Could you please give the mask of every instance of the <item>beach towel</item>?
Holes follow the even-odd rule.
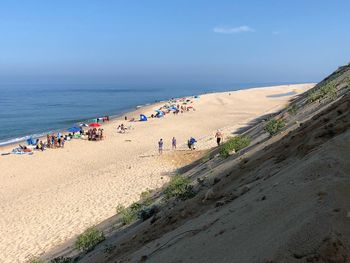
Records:
[[[16,148],[12,150],[12,154],[22,155],[25,154],[31,155],[33,154],[32,150],[28,149]]]

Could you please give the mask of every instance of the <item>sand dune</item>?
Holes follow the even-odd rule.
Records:
[[[106,140],[99,142],[92,142],[81,140],[76,140],[66,143],[65,149],[54,149],[36,153],[31,156],[21,156],[9,155],[0,157],[1,182],[0,189],[0,231],[1,235],[0,250],[0,262],[23,262],[32,255],[38,255],[48,251],[55,246],[80,233],[85,229],[115,214],[115,207],[119,204],[128,205],[138,199],[141,192],[147,188],[158,188],[168,180],[167,174],[175,170],[182,162],[165,162],[157,156],[157,141],[162,137],[165,142],[165,149],[169,150],[172,136],[176,137],[181,149],[186,149],[186,141],[191,135],[198,139],[198,149],[208,149],[215,146],[214,134],[216,129],[221,128],[226,135],[230,135],[239,129],[248,125],[256,118],[262,115],[274,112],[284,107],[293,96],[273,97],[266,96],[294,91],[299,94],[311,88],[314,84],[299,84],[246,90],[228,93],[207,94],[193,101],[196,110],[175,116],[169,115],[162,119],[151,119],[147,122],[131,122],[132,129],[125,134],[116,134],[116,126],[124,121],[118,119],[104,125]],[[138,113],[143,112],[149,115],[158,105],[152,105],[127,115],[138,119]],[[12,147],[2,147],[0,152],[7,152]]]
[[[106,262],[194,262],[285,263],[350,263],[350,176],[350,92],[349,88],[350,64],[340,68],[308,92],[294,99],[288,107],[275,114],[274,119],[283,119],[286,125],[277,133],[270,137],[266,130],[266,122],[260,120],[243,133],[253,139],[249,146],[225,159],[217,155],[218,149],[209,150],[209,155],[182,169],[182,174],[191,181],[195,195],[186,199],[174,198],[157,202],[163,197],[155,195],[154,203],[158,208],[156,213],[146,220],[139,220],[127,228],[105,231],[109,237],[88,254],[80,254],[77,258],[80,263]],[[110,248],[107,252],[104,247]]]

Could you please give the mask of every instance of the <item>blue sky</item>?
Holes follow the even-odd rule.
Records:
[[[350,62],[350,24],[349,19],[350,1],[340,0],[230,0],[143,0],[113,0],[62,0],[58,1],[36,0],[30,1],[2,0],[0,10],[0,81],[22,80],[57,79],[71,81],[140,82],[221,83],[262,82],[291,82],[318,81],[339,66]]]

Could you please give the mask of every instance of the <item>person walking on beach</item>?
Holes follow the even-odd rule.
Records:
[[[158,143],[159,149],[159,154],[161,155],[163,152],[163,141],[161,138]]]
[[[217,140],[217,144],[219,147],[223,139],[223,133],[218,129],[215,135],[215,136]]]
[[[176,150],[176,144],[177,142],[175,137],[173,137],[172,140],[172,149],[175,150]]]

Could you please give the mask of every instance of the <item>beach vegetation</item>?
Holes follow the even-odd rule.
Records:
[[[337,91],[335,83],[331,82],[323,86],[318,90],[316,90],[309,92],[308,97],[307,99],[308,103],[312,103],[316,101],[324,99],[335,100],[337,97]]]
[[[310,103],[312,103],[320,99],[321,97],[320,93],[317,91],[310,91],[308,94],[307,98],[307,102]]]
[[[289,114],[294,116],[295,114],[296,116],[297,112],[298,108],[297,108],[296,104],[293,104],[288,107],[288,112]]]
[[[280,132],[285,126],[285,121],[282,119],[277,120],[275,119],[270,119],[265,126],[265,130],[272,136]]]
[[[170,181],[168,185],[164,190],[163,192],[166,199],[175,198],[182,200],[185,200],[193,197],[195,194],[193,190],[193,187],[189,178],[179,174],[178,174],[174,176],[173,176]]]
[[[59,256],[61,257],[57,257],[51,260],[50,263],[72,263],[74,262],[72,258],[71,257],[67,257]]]
[[[122,221],[123,225],[127,225],[134,221],[136,218],[135,214],[134,214],[130,208],[126,208],[126,207],[122,205],[118,205],[116,209],[117,214],[121,217],[121,223]]]
[[[85,251],[90,251],[94,249],[96,245],[97,245],[106,239],[102,231],[97,229],[96,227],[91,227],[84,231],[78,238],[75,244],[75,246],[78,250]]]
[[[150,189],[147,188],[145,191],[140,194],[140,199],[139,201],[134,203],[128,207],[126,207],[122,205],[118,205],[116,209],[117,214],[120,215],[123,225],[127,225],[133,222],[138,219],[140,219],[144,221],[150,217],[154,214],[156,209],[155,206],[151,207],[152,204],[154,200],[153,199],[153,194],[154,190]]]
[[[143,205],[147,206],[151,205],[153,201],[152,197],[154,190],[150,189],[147,188],[147,189],[140,194],[140,201]]]
[[[140,203],[136,202],[131,205],[132,206],[126,207],[122,205],[118,205],[116,209],[117,215],[118,213],[121,217],[121,222],[124,224],[122,225],[127,225],[131,223],[137,219],[139,213],[145,205],[144,205]]]
[[[231,138],[220,146],[219,153],[221,157],[226,158],[229,156],[232,151],[238,152],[239,151],[245,148],[250,145],[251,141],[251,139],[247,136],[243,135],[239,135],[232,138]]]
[[[346,82],[348,91],[350,91],[350,77],[349,75],[346,79]]]
[[[140,219],[144,221],[149,218],[156,213],[156,207],[154,206],[145,205],[145,203],[141,203],[137,202],[135,203],[128,207],[126,207],[122,205],[118,205],[116,209],[118,215],[120,215],[123,225],[127,225],[133,222],[138,219]]]

